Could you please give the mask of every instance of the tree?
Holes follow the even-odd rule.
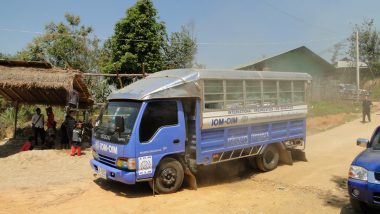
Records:
[[[374,26],[374,19],[366,20],[360,25],[355,25],[353,32],[349,38],[350,45],[348,54],[349,54],[353,61],[356,61],[356,31],[359,35],[359,60],[366,63],[371,71],[373,71],[376,76],[380,75],[380,47],[379,32],[377,32]]]
[[[16,58],[16,56],[9,54],[1,53],[0,51],[0,61],[1,59],[4,60],[15,60]]]
[[[26,48],[17,54],[18,58],[25,60],[39,61],[44,60],[49,62],[55,66],[65,68],[80,69],[78,70],[89,72],[98,70],[99,45],[99,40],[95,36],[92,38],[93,29],[84,25],[80,26],[80,17],[67,13],[66,12],[65,17],[67,24],[61,22],[59,23],[51,23],[46,25],[44,34],[35,38]]]
[[[26,48],[18,53],[16,57],[21,60],[34,61],[46,61],[57,67],[64,68],[77,69],[83,72],[98,72],[101,60],[101,53],[103,53],[99,47],[99,40],[93,33],[92,27],[80,25],[80,17],[66,12],[65,17],[67,23],[51,23],[45,26],[45,32],[42,36],[37,36]],[[90,91],[96,102],[103,102],[110,92],[109,86],[102,81],[98,79],[94,82],[92,78],[86,78],[85,80]]]
[[[158,22],[157,12],[150,0],[138,0],[136,4],[127,10],[126,15],[116,23],[114,30],[114,34],[105,45],[109,45],[109,50],[106,55],[112,59],[109,62],[104,64],[102,67],[103,72],[110,73],[141,73],[144,65],[145,72],[155,72],[161,70],[164,66],[163,58],[162,55],[166,40],[166,34],[164,22]]]
[[[179,68],[190,68],[194,66],[194,61],[195,55],[197,51],[196,39],[191,33],[191,28],[193,25],[189,24],[181,27],[181,32],[173,32],[170,37],[168,46],[167,47],[165,53],[166,64],[168,69]]]

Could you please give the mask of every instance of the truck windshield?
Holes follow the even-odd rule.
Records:
[[[112,101],[107,104],[100,114],[94,128],[95,138],[119,144],[127,144],[130,138],[131,133],[141,106],[141,102],[125,101]],[[122,116],[124,119],[124,133],[119,133],[115,131],[115,120],[116,116]]]

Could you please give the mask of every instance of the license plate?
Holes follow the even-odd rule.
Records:
[[[99,167],[98,168],[98,172],[97,173],[100,178],[107,179],[106,172],[107,172],[106,169]]]

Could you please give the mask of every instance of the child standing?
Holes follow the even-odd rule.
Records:
[[[75,155],[75,152],[79,157],[81,154],[81,144],[83,131],[82,128],[82,123],[78,122],[80,123],[76,123],[75,128],[73,130],[72,142],[71,153],[70,155],[73,156]]]

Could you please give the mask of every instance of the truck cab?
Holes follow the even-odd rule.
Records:
[[[368,206],[380,209],[380,126],[376,128],[370,140],[362,138],[357,139],[357,145],[360,146],[365,147],[365,150],[360,153],[353,161],[349,169],[348,188],[350,199],[351,204],[353,208],[357,211],[361,211],[365,210]]]
[[[172,187],[182,184],[183,178],[183,167],[178,162],[174,156],[185,153],[186,126],[182,102],[176,99],[162,100],[156,100],[139,101],[127,100],[110,100],[105,108],[100,115],[94,130],[93,151],[94,158],[91,162],[92,167],[104,178],[118,181],[129,184],[134,184],[135,182],[151,180],[159,164],[165,157],[171,160],[176,166],[165,171],[165,175],[161,176],[162,180],[159,185],[166,185],[166,191],[170,191]]]

